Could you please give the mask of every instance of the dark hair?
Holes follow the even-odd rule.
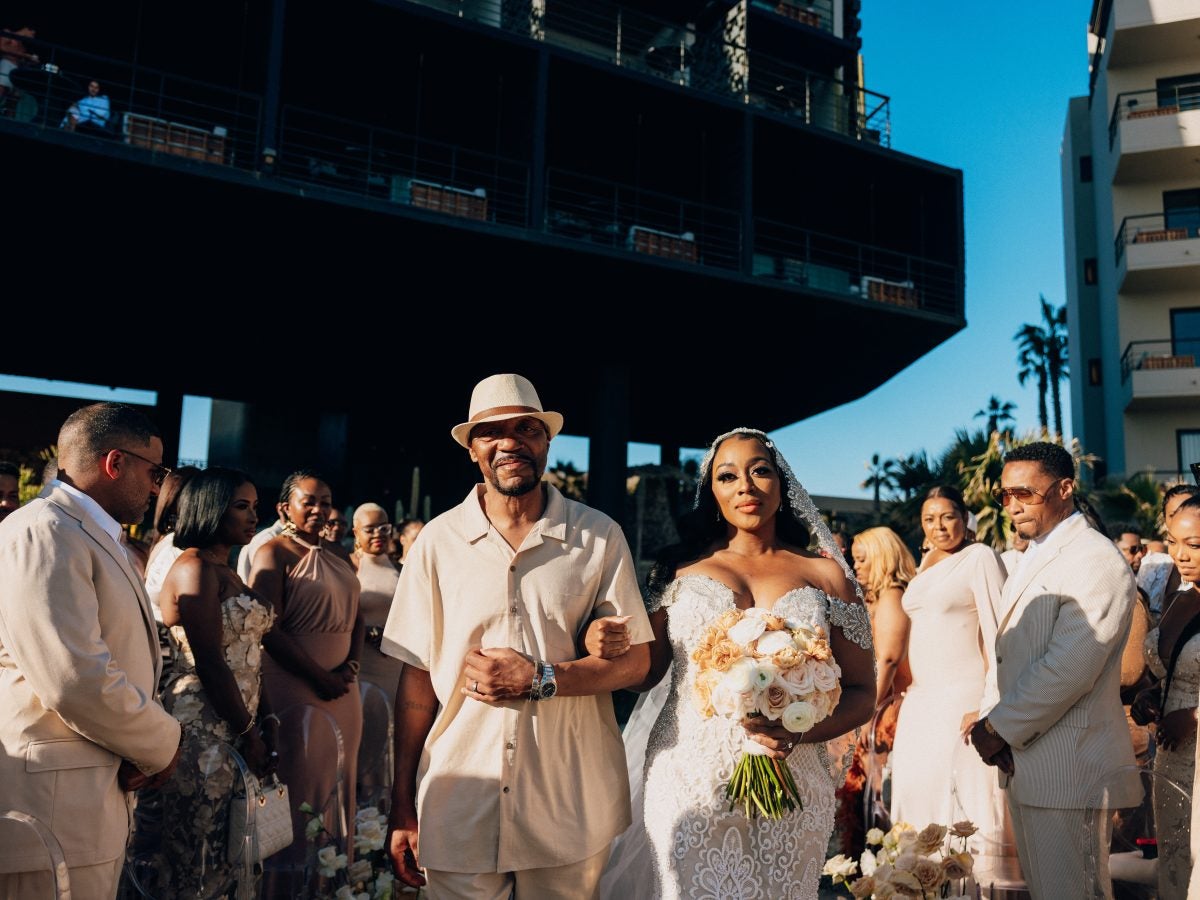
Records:
[[[1176,515],[1186,508],[1187,510],[1200,513],[1200,490],[1197,490],[1177,508]]]
[[[1004,463],[1027,461],[1037,462],[1046,473],[1058,479],[1075,479],[1075,463],[1069,452],[1059,445],[1047,442],[1034,442],[1010,450],[1004,457]]]
[[[1106,538],[1112,539],[1109,530],[1106,528],[1102,518],[1098,512],[1086,498],[1081,494],[1073,494],[1074,507],[1084,516],[1090,526]]]
[[[238,488],[252,481],[246,473],[235,469],[216,467],[197,472],[183,487],[180,493],[175,531],[175,546],[180,549],[204,548],[216,544],[219,534],[220,524]]]
[[[945,499],[951,502],[960,515],[965,526],[968,521],[969,515],[962,493],[958,488],[948,485],[937,485],[928,490],[922,503],[932,499]]]
[[[1182,494],[1186,494],[1190,498],[1194,498],[1200,495],[1200,486],[1182,483],[1167,488],[1163,495],[1162,506],[1162,511],[1165,513],[1166,506],[1171,499]]]
[[[402,534],[408,527],[414,524],[424,525],[423,520],[413,517],[403,519],[394,526],[394,533],[398,535]]]
[[[1143,536],[1140,527],[1134,524],[1122,522],[1114,525],[1111,528],[1112,533],[1118,537],[1126,533],[1136,535],[1140,540]]]
[[[657,598],[671,582],[680,563],[697,558],[726,533],[727,524],[720,514],[711,488],[716,452],[697,490],[697,503],[695,508],[681,516],[678,525],[680,541],[661,550],[647,579],[648,597]],[[807,548],[811,538],[808,527],[796,518],[788,498],[793,486],[779,462],[778,452],[772,444],[763,444],[780,480],[782,506],[776,516],[776,533],[783,540],[795,546]],[[757,435],[734,433],[725,440],[739,437],[764,442]]]
[[[66,419],[59,432],[58,443],[60,460],[64,456],[69,460],[93,458],[131,441],[140,446],[148,444],[154,438],[161,438],[161,432],[143,412],[129,405],[109,402],[103,402],[90,405],[77,410]]]
[[[202,470],[194,466],[182,466],[172,471],[165,478],[158,495],[153,522],[153,528],[160,536],[171,532],[175,527],[178,511],[179,498],[182,490],[189,480]]]
[[[308,469],[300,469],[293,472],[286,477],[282,484],[278,502],[284,504],[290,503],[291,495],[301,480],[314,479],[328,486],[328,481],[320,474],[314,470]]]
[[[17,478],[19,481],[20,475],[20,469],[16,464],[6,461],[0,461],[0,476],[8,476]]]

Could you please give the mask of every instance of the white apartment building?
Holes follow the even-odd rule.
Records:
[[[1163,480],[1188,474],[1188,463],[1200,461],[1200,0],[1094,0],[1089,28],[1090,94],[1070,100],[1062,148],[1062,166],[1072,414],[1075,436],[1104,462],[1096,474],[1127,475],[1152,469]]]

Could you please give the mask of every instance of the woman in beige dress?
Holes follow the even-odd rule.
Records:
[[[297,727],[299,706],[310,705],[330,715],[341,733],[344,781],[342,786],[347,829],[353,828],[355,805],[355,773],[362,726],[362,710],[357,684],[364,630],[359,604],[360,584],[352,566],[319,536],[332,505],[330,487],[315,473],[300,471],[285,479],[279,502],[285,505],[288,523],[283,533],[263,546],[254,559],[250,586],[274,605],[277,625],[264,640],[263,679],[271,707],[283,720],[279,735],[280,778],[289,787],[296,841],[285,852],[284,864],[301,864],[306,854],[305,817],[297,808],[306,801],[316,810],[327,810],[326,827],[334,833],[337,747],[325,725],[326,717],[318,712],[308,736]],[[349,855],[354,850],[350,834],[343,849]]]
[[[932,823],[947,825],[967,817],[980,829],[977,851],[998,856],[998,846],[1004,842],[1005,805],[994,769],[985,766],[964,742],[963,733],[994,700],[985,699],[985,675],[995,663],[996,613],[1006,575],[998,554],[986,545],[971,542],[967,533],[967,512],[959,491],[952,487],[934,487],[927,495],[921,509],[921,523],[929,550],[903,596],[902,608],[910,623],[907,652],[912,679],[901,708],[892,751],[892,820],[921,828]]]

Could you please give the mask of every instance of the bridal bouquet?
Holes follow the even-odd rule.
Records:
[[[835,661],[823,628],[777,616],[764,609],[728,610],[707,629],[691,656],[698,669],[692,696],[699,713],[707,718],[715,715],[738,722],[749,716],[762,716],[796,734],[803,734],[831,713],[841,697],[840,669]],[[748,738],[725,793],[732,806],[742,805],[748,817],[782,818],[785,814],[804,805],[786,763],[766,757],[766,748]]]
[[[830,876],[834,884],[846,883],[852,896],[861,900],[886,900],[911,897],[933,900],[944,898],[967,900],[977,895],[971,879],[975,861],[967,848],[967,841],[977,830],[971,822],[963,821],[949,827],[932,823],[919,833],[908,823],[899,823],[885,834],[879,829],[871,829],[866,836],[867,847],[857,862],[840,854],[826,861],[822,874]],[[958,850],[954,849],[952,839],[959,839]],[[850,880],[861,869],[861,878]]]

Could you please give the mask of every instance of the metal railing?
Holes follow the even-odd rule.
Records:
[[[284,179],[420,208],[459,218],[523,227],[529,223],[529,169],[525,163],[475,151],[294,106],[283,108],[277,172]]]
[[[1155,213],[1124,217],[1114,241],[1114,250],[1115,262],[1119,265],[1124,256],[1126,244],[1154,243],[1184,240],[1200,236],[1200,223],[1194,220],[1180,224],[1168,224],[1165,213]]]
[[[1119,125],[1121,120],[1148,118],[1165,115],[1173,115],[1186,110],[1200,109],[1200,81],[1161,89],[1148,89],[1118,93],[1109,121],[1109,148],[1113,146]]]
[[[1160,339],[1134,341],[1128,344],[1121,358],[1121,370],[1122,384],[1127,381],[1133,371],[1144,370],[1189,369],[1197,367],[1197,361],[1200,356],[1200,340],[1181,340]]]
[[[685,263],[737,271],[740,267],[741,225],[740,214],[730,210],[560,169],[547,170],[545,228],[548,233],[590,244],[626,250],[630,252]]]
[[[250,170],[256,168],[262,100],[256,95],[219,86],[148,67],[87,53],[41,41],[22,38],[32,56],[9,74],[15,89],[0,102],[0,115],[41,129],[71,132],[81,139],[116,141],[151,152]],[[106,104],[88,98],[92,81],[99,83],[99,95],[108,100]]]
[[[903,308],[918,309],[949,315],[962,315],[962,285],[959,271],[955,266],[762,218],[756,220],[752,275],[836,294],[845,295]]]
[[[566,49],[615,65],[662,78],[686,88],[791,115],[810,125],[869,142],[891,146],[890,98],[749,48],[727,35],[721,21],[706,33],[690,24],[673,22],[614,4],[589,0],[409,0],[419,5]],[[819,14],[829,0],[811,5]]]
[[[796,2],[796,0],[751,0],[751,4],[757,8],[767,10],[789,19],[829,33],[835,33],[832,0],[816,0],[816,2]]]

